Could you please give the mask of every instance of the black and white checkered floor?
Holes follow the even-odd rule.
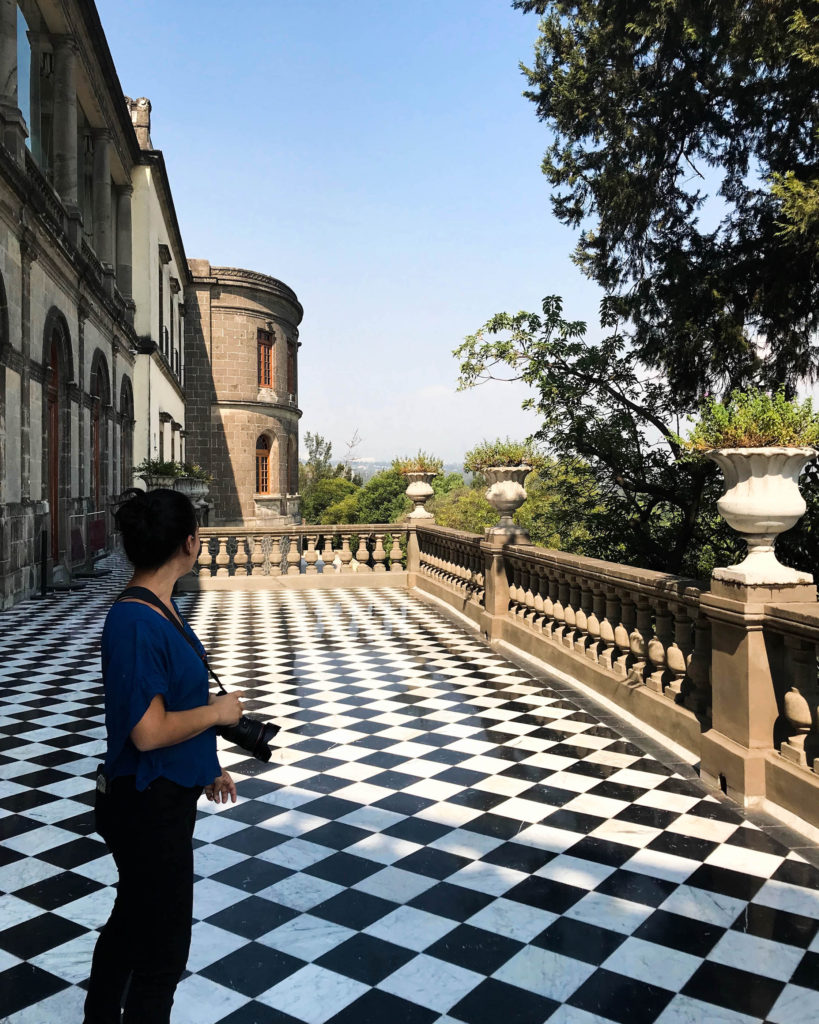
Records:
[[[819,1020],[819,870],[722,800],[707,795],[685,765],[665,763],[612,727],[615,719],[563,685],[530,676],[420,602],[397,590],[316,592],[206,593],[181,601],[225,681],[246,689],[250,708],[281,723],[281,746],[267,767],[226,749],[221,761],[239,777],[239,804],[218,810],[203,802],[196,832],[195,918],[189,972],[178,987],[174,1024],[541,1024],[701,1024],[805,1024]],[[103,614],[124,576],[117,572],[79,594],[24,604],[0,616],[0,1016],[8,1024],[79,1024],[91,949],[113,899],[113,865],[91,827],[92,778],[103,744],[97,645]]]

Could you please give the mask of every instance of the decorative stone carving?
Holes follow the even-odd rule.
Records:
[[[483,471],[489,486],[485,496],[490,503],[500,514],[501,518],[497,527],[491,528],[489,532],[502,532],[519,541],[526,543],[529,539],[528,533],[514,524],[512,516],[527,498],[527,493],[523,485],[527,476],[531,471],[531,466],[523,465],[508,467],[490,467]]]
[[[808,447],[768,447],[762,448],[718,449],[705,453],[722,469],[727,491],[717,503],[718,511],[733,529],[742,535],[748,546],[747,557],[737,565],[714,570],[713,579],[759,586],[810,583],[814,580],[812,575],[783,566],[776,558],[774,547],[777,535],[791,528],[806,511],[806,504],[799,490],[798,481],[803,467],[819,454],[816,449]]]
[[[813,717],[810,706],[806,699],[797,687],[791,687],[784,697],[783,708],[785,717],[793,733],[788,740],[782,743],[780,753],[783,758],[802,767],[808,767],[805,749],[805,744],[813,722]]]
[[[437,474],[430,472],[408,472],[406,474],[409,484],[405,493],[415,505],[407,517],[412,520],[419,520],[434,521],[434,516],[425,509],[425,504],[434,494],[431,482]]]

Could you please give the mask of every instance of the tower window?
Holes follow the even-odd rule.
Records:
[[[270,493],[270,444],[269,439],[264,435],[257,437],[256,448],[256,493],[263,494]]]
[[[257,335],[258,341],[258,383],[259,387],[273,388],[273,337],[270,332],[259,330]]]

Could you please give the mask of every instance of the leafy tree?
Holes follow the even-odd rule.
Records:
[[[376,474],[362,486],[359,497],[359,523],[386,523],[395,522],[412,509],[412,504],[405,494],[407,483],[406,479],[402,474],[390,469]]]
[[[358,491],[358,487],[353,483],[341,477],[331,477],[318,479],[306,489],[302,497],[302,515],[305,522],[309,524],[321,523],[325,521],[322,517],[326,509]]]
[[[462,474],[453,472],[446,474],[440,474],[433,479],[431,484],[436,498],[449,493],[454,490],[462,488],[465,486]]]
[[[302,490],[322,479],[332,476],[333,472],[331,463],[332,459],[332,443],[317,433],[305,432],[304,441],[307,451],[307,460],[303,463],[304,477],[304,485]]]
[[[321,516],[320,522],[324,524],[349,524],[361,522],[359,511],[359,500],[360,490],[350,494],[326,508]]]
[[[481,491],[472,488],[462,487],[436,497],[426,507],[434,513],[437,524],[443,526],[480,534],[488,527],[497,526],[499,518],[497,511],[490,505]]]
[[[542,15],[533,66],[524,69],[538,114],[554,134],[542,165],[552,189],[552,206],[559,221],[582,230],[574,256],[575,263],[604,290],[603,318],[616,338],[627,336],[640,363],[668,380],[665,410],[687,413],[708,391],[723,394],[752,380],[793,390],[800,379],[816,375],[819,350],[815,340],[819,314],[817,195],[819,168],[819,14],[803,0],[665,0],[651,4],[640,0],[514,0],[513,7]]]

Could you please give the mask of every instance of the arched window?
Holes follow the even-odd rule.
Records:
[[[61,389],[58,328],[54,328],[49,347],[46,380],[47,421],[48,433],[48,495],[51,525],[51,554],[55,562],[59,559],[60,541],[59,516],[61,427],[60,418],[60,393]]]
[[[133,485],[133,437],[134,405],[132,385],[128,377],[123,377],[121,385],[120,410],[120,492]]]
[[[256,493],[265,494],[271,493],[270,478],[270,442],[266,435],[261,435],[257,438],[256,447]]]
[[[106,360],[101,352],[97,350],[92,361],[90,384],[90,394],[93,400],[91,415],[91,475],[92,493],[97,511],[101,510],[107,488],[108,440],[108,424],[107,411],[110,404],[110,387]]]

